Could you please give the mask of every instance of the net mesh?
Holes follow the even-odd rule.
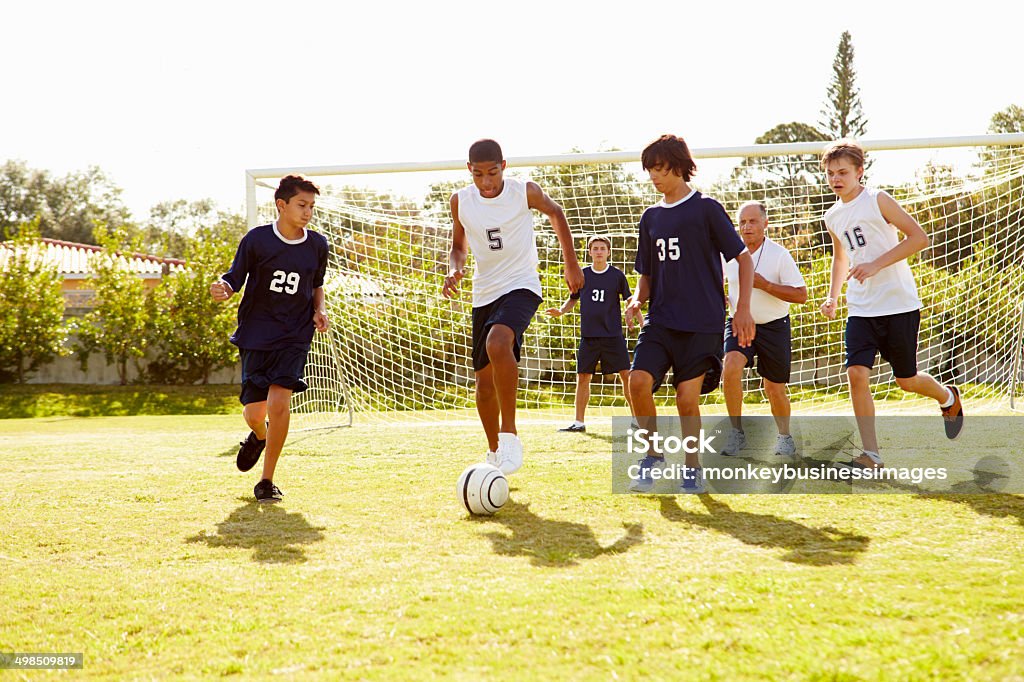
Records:
[[[310,391],[295,397],[295,411],[304,427],[350,423],[353,413],[389,419],[475,419],[470,358],[472,254],[459,299],[449,301],[439,295],[451,239],[449,196],[471,179],[465,170],[342,176],[322,182],[312,227],[326,235],[332,247],[325,290],[333,326],[329,334],[317,335],[307,370]],[[874,152],[865,182],[888,191],[920,223],[932,241],[928,248],[910,260],[923,304],[918,357],[920,368],[944,382],[957,382],[973,405],[989,404],[1020,409],[1024,402],[1021,306],[1024,294],[1021,252],[1024,233],[1024,147],[919,150],[920,164],[908,164],[909,151]],[[790,388],[794,413],[846,412],[849,404],[843,365],[845,302],[831,321],[817,311],[828,288],[832,246],[821,217],[834,200],[814,154],[731,159],[717,177],[709,180],[703,166],[691,185],[720,201],[732,217],[742,202],[759,199],[769,207],[769,236],[790,250],[808,283],[809,301],[792,307],[793,370]],[[563,207],[584,264],[586,238],[597,233],[612,238],[611,263],[625,272],[633,288],[637,225],[644,208],[660,200],[638,163],[574,163],[569,155],[564,163],[511,168],[506,173],[535,181]],[[578,311],[554,319],[542,313],[567,299],[557,239],[542,215],[535,214],[544,302],[527,332],[520,365],[520,406],[571,414],[575,385],[575,353],[579,337]],[[876,365],[872,383],[880,414],[935,408],[933,401],[900,391],[885,363]],[[617,377],[597,377],[592,384],[591,413],[627,414]],[[745,382],[747,404],[768,404],[755,371],[748,369]],[[263,220],[274,219],[268,191],[260,208]],[[720,390],[702,398],[707,404],[724,402]],[[663,405],[672,401],[668,386],[656,398]],[[637,338],[626,335],[631,354]]]

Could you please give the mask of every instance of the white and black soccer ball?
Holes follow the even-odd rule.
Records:
[[[509,498],[509,489],[508,482],[504,474],[496,467],[488,463],[476,463],[465,469],[459,477],[456,488],[456,493],[460,502],[469,513],[477,515],[492,515],[502,508]]]

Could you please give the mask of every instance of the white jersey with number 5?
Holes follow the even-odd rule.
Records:
[[[493,198],[484,198],[474,184],[458,191],[458,218],[465,231],[467,241],[476,263],[473,279],[473,307],[481,307],[516,289],[527,289],[542,296],[538,270],[538,257],[532,212],[528,205],[526,180],[505,177],[501,194]]]
[[[875,260],[899,243],[898,230],[883,217],[878,202],[880,190],[865,187],[855,199],[849,202],[837,201],[825,214],[824,218],[827,229],[834,235],[848,254],[851,269],[858,265]],[[850,316],[875,317],[913,311],[922,308],[909,263],[905,259],[884,268],[862,283],[850,278],[847,285],[847,300]]]

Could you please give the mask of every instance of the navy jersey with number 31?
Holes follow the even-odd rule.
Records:
[[[328,243],[322,234],[306,229],[301,239],[285,240],[274,223],[253,228],[242,238],[230,270],[221,278],[236,292],[244,288],[243,298],[238,311],[238,328],[230,339],[233,344],[249,350],[273,350],[292,347],[309,349],[314,334],[313,313],[313,291],[323,285],[328,255]]]
[[[577,294],[571,294],[571,298],[580,300],[581,308],[581,337],[623,337],[620,300],[630,297],[630,290],[625,274],[617,268],[609,265],[602,272],[595,272],[591,266],[583,267],[584,285]]]

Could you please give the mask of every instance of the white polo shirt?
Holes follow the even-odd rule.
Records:
[[[760,247],[750,255],[756,272],[772,283],[795,287],[805,287],[805,282],[793,258],[786,248],[766,237]],[[784,317],[789,314],[789,303],[756,288],[752,290],[750,308],[755,324],[765,324]],[[724,270],[728,283],[728,296],[731,310],[736,311],[739,291],[739,268],[736,259],[725,263]]]

